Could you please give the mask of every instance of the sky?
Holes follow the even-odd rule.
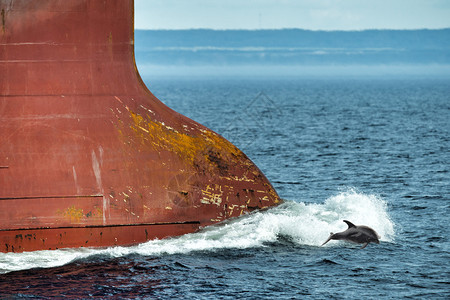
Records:
[[[377,29],[427,29],[450,28],[450,0],[135,0],[135,29],[193,29],[202,28],[223,30],[224,29],[271,29],[294,28],[313,30],[354,30]]]

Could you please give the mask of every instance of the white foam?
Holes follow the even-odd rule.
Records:
[[[394,236],[394,225],[388,214],[386,202],[377,195],[364,194],[353,189],[349,189],[327,199],[321,204],[288,201],[280,206],[264,212],[258,212],[236,220],[217,226],[212,226],[199,232],[165,240],[155,240],[131,247],[112,247],[105,249],[91,249],[85,248],[48,251],[39,251],[24,253],[12,253],[0,254],[0,273],[37,267],[53,267],[63,265],[75,260],[101,254],[113,257],[119,257],[131,254],[149,255],[155,256],[178,253],[182,254],[194,251],[212,251],[227,248],[239,248],[264,247],[268,243],[277,241],[280,236],[285,236],[299,245],[320,246],[328,237],[330,232],[337,232],[345,230],[348,226],[341,221],[345,219],[357,224],[362,224],[372,227],[381,237],[381,241],[393,242]],[[328,243],[328,247],[336,243]]]

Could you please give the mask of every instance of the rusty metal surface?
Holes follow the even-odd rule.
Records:
[[[219,222],[251,211],[276,205],[280,200],[272,186],[256,166],[235,146],[207,128],[171,110],[150,93],[138,74],[134,59],[133,20],[133,1],[63,0],[0,0],[0,251],[27,251],[68,247],[123,245],[192,232],[203,226]]]

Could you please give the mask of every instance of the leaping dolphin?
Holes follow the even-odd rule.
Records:
[[[370,242],[374,242],[379,244],[379,240],[380,236],[376,232],[376,231],[369,227],[361,225],[357,226],[346,220],[342,220],[348,225],[348,229],[342,232],[336,233],[335,234],[331,233],[329,237],[321,246],[325,245],[325,244],[331,240],[344,240],[349,241],[355,243],[363,244],[361,249],[364,249]]]

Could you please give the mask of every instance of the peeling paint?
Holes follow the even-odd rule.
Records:
[[[234,176],[224,177],[227,179],[231,181],[238,181],[242,182],[240,181],[247,182],[255,182],[255,180],[250,178],[248,178],[244,173],[244,175],[240,177],[238,176]]]
[[[214,204],[218,206],[222,203],[222,197],[223,193],[222,188],[221,186],[216,184],[217,185],[210,186],[212,185],[207,185],[206,189],[201,191],[203,196],[201,200],[200,199],[201,203],[206,204]]]
[[[139,105],[140,107],[149,112],[153,115],[155,115],[155,112],[149,109],[142,105]]]

